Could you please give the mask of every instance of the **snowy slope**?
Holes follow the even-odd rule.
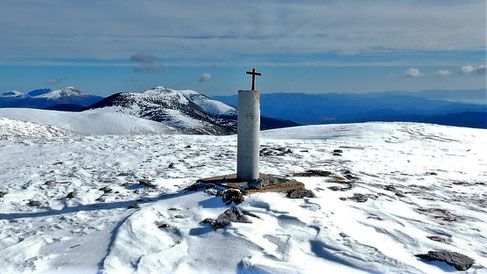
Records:
[[[67,130],[47,125],[43,125],[26,121],[14,120],[0,117],[0,140],[12,139],[33,138],[48,138],[63,137],[73,135],[73,133]]]
[[[262,147],[287,147],[293,152],[280,156],[262,156],[260,162],[261,172],[291,176],[309,169],[318,169],[331,172],[331,176],[295,177],[315,193],[317,198],[290,199],[281,193],[260,193],[247,196],[239,207],[256,215],[249,218],[253,223],[235,223],[215,231],[201,221],[206,218],[215,218],[229,207],[221,202],[220,198],[205,192],[187,192],[183,190],[199,178],[233,173],[236,165],[236,136],[154,135],[78,136],[71,138],[25,140],[21,142],[9,140],[0,141],[0,155],[11,155],[0,159],[0,191],[7,192],[0,200],[0,269],[4,272],[54,272],[63,273],[75,271],[91,273],[203,272],[208,273],[262,272],[339,273],[374,272],[397,273],[441,273],[455,269],[443,263],[429,263],[413,256],[434,249],[446,249],[467,255],[477,261],[466,273],[487,273],[486,237],[487,130],[462,128],[412,123],[365,123],[361,124],[310,126],[262,132]],[[361,203],[348,199],[357,194],[363,194],[368,199]],[[138,184],[141,179],[150,180],[154,188]],[[332,151],[342,149],[342,156],[334,156]],[[65,198],[72,190],[77,192],[74,198]],[[27,205],[32,200],[40,202],[39,206]],[[137,202],[141,208],[127,208]]]
[[[41,124],[53,126],[72,131],[85,134],[105,135],[122,134],[132,134],[165,133],[169,134],[177,131],[175,129],[156,122],[134,117],[129,115],[107,111],[102,109],[92,110],[81,112],[70,112],[43,110],[20,108],[0,108],[0,117],[33,122]],[[33,138],[38,137],[34,135]]]

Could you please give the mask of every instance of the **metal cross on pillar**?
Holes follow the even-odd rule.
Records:
[[[252,70],[253,71],[247,71],[246,74],[252,75],[252,86],[251,90],[255,90],[255,76],[261,76],[261,73],[256,72],[254,67]]]

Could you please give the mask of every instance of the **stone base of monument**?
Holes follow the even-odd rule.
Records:
[[[229,188],[238,189],[245,194],[250,194],[260,192],[289,192],[295,190],[305,189],[305,185],[302,183],[295,180],[275,175],[259,173],[259,179],[248,182],[242,181],[237,178],[236,174],[212,177],[200,179],[195,183],[200,184],[207,184],[221,186],[225,188]]]

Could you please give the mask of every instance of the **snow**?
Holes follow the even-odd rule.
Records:
[[[31,138],[35,135],[35,138],[46,138],[63,137],[72,135],[73,133],[63,129],[47,125],[45,125],[24,121],[15,120],[4,118],[0,118],[0,140],[12,139]]]
[[[39,98],[54,99],[58,99],[62,97],[73,96],[87,96],[89,95],[85,94],[73,87],[67,87],[58,90],[54,90],[40,95],[34,96],[31,97],[34,98]]]
[[[224,103],[219,101],[215,100],[209,98],[204,95],[192,90],[174,90],[177,92],[182,94],[188,98],[194,103],[209,113],[213,115],[228,116],[234,116],[237,114],[235,108]]]
[[[120,113],[118,113],[105,109],[97,109],[80,112],[69,112],[33,109],[21,108],[0,108],[0,117],[10,118],[11,119],[28,121],[52,126],[79,133],[101,135],[128,134],[143,134],[166,133],[175,133],[174,129],[166,125],[156,122]]]
[[[454,270],[449,266],[419,260],[413,255],[435,249],[448,249],[475,258],[476,264],[467,273],[487,273],[487,256],[485,246],[487,231],[486,187],[487,177],[487,130],[409,123],[365,123],[341,125],[308,126],[273,130],[262,132],[262,145],[288,147],[294,152],[283,156],[262,156],[260,162],[261,172],[288,175],[310,169],[319,169],[333,172],[331,177],[294,177],[316,193],[316,198],[290,199],[281,193],[260,193],[247,196],[240,207],[259,217],[249,217],[252,223],[235,223],[215,231],[201,221],[206,218],[215,218],[230,206],[223,205],[220,198],[205,192],[187,192],[182,190],[200,178],[233,173],[236,165],[236,136],[213,136],[166,134],[128,135],[74,135],[52,138],[0,140],[0,156],[0,191],[7,192],[0,200],[0,268],[2,272],[86,272],[90,273],[203,272],[245,272],[356,273],[363,272],[440,273]],[[349,191],[331,191],[328,186],[341,186],[333,176],[343,179],[348,172],[358,178]],[[365,203],[339,199],[351,197],[355,192],[369,196]],[[140,186],[138,182],[142,178],[151,180],[155,188]],[[404,197],[383,188],[392,184]],[[444,243],[430,240],[426,236],[438,236],[445,239]],[[41,207],[27,206],[29,200],[41,201]],[[75,189],[77,197],[68,200],[65,195]],[[334,149],[343,149],[342,156],[332,156]],[[451,222],[441,219],[445,214],[457,220]],[[139,203],[140,209],[127,209],[134,203]],[[170,225],[170,229],[158,228],[162,223]],[[105,194],[102,187],[111,187]]]
[[[15,90],[10,90],[8,91],[7,91],[0,93],[0,97],[19,97],[23,96],[23,93],[19,91]]]

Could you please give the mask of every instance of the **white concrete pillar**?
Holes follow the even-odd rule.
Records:
[[[260,138],[260,92],[253,90],[238,90],[238,116],[237,121],[238,125],[237,150],[237,177],[239,180],[248,182],[259,178],[259,169],[258,167]]]

